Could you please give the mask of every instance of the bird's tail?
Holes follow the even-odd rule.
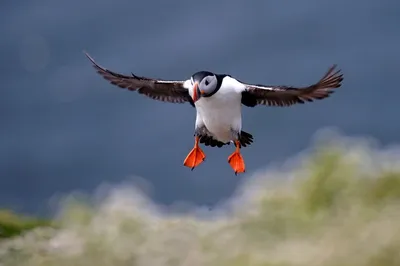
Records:
[[[251,145],[252,141],[253,143],[253,138],[252,134],[249,133],[242,130],[240,136],[239,140],[240,142],[242,147],[245,147]]]

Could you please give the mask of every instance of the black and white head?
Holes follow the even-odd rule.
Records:
[[[191,79],[187,81],[191,83],[188,86],[190,96],[192,97],[194,102],[198,101],[202,97],[209,97],[216,93],[221,86],[222,80],[224,75],[220,75],[207,71],[199,71],[191,76]]]

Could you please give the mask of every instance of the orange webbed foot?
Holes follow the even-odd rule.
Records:
[[[235,176],[236,175],[239,173],[244,173],[245,171],[245,164],[242,156],[240,152],[240,142],[239,144],[237,140],[235,144],[236,145],[236,149],[228,158],[228,162],[232,168],[235,172]]]
[[[184,165],[188,167],[192,170],[199,165],[204,161],[206,156],[205,155],[201,148],[197,146],[195,146],[187,156],[184,161]]]
[[[242,155],[238,152],[234,151],[236,152],[232,153],[228,158],[228,161],[230,165],[235,172],[236,176],[237,174],[238,173],[244,173],[245,171],[245,164]]]

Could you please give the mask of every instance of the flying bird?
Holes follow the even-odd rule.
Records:
[[[236,149],[228,158],[228,162],[236,174],[245,172],[245,163],[241,153],[241,148],[251,145],[253,138],[252,134],[242,130],[242,105],[248,107],[254,107],[258,105],[287,107],[296,104],[302,104],[329,97],[335,89],[341,87],[343,76],[340,70],[335,70],[337,65],[332,65],[325,74],[317,83],[304,87],[296,87],[281,85],[257,85],[243,82],[227,74],[219,74],[208,71],[200,71],[192,75],[189,79],[174,81],[138,76],[134,74],[126,75],[111,71],[97,64],[91,56],[85,52],[86,56],[91,62],[98,73],[112,84],[124,89],[137,92],[155,100],[174,103],[188,103],[196,109],[196,117],[194,133],[194,146],[182,163],[193,170],[206,159],[205,152],[200,148],[200,144],[213,147],[220,147],[234,143]]]

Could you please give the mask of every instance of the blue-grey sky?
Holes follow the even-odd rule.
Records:
[[[205,148],[206,162],[192,172],[181,164],[193,145],[195,110],[188,104],[180,105],[155,101],[133,92],[122,90],[110,84],[95,73],[82,51],[86,50],[102,65],[115,71],[165,79],[185,79],[198,70],[228,73],[246,82],[267,84],[308,85],[318,80],[332,63],[337,63],[344,73],[343,86],[327,100],[286,108],[267,107],[245,108],[243,115],[244,130],[253,134],[255,143],[242,151],[249,175],[270,163],[283,160],[308,146],[315,131],[325,127],[336,127],[346,134],[370,136],[387,145],[398,141],[400,129],[398,118],[400,92],[398,86],[400,55],[400,2],[392,0],[372,1],[353,0],[255,1],[226,0],[216,1],[130,1],[126,0],[104,1],[61,1],[39,0],[35,1],[3,1],[0,5],[0,72],[2,81],[0,103],[0,206],[33,213],[48,212],[47,200],[55,194],[79,190],[90,191],[104,182],[120,182],[132,176],[140,176],[153,186],[152,196],[157,202],[168,204],[178,201],[188,201],[199,204],[211,204],[230,196],[244,175],[235,176],[227,161],[234,147]]]

